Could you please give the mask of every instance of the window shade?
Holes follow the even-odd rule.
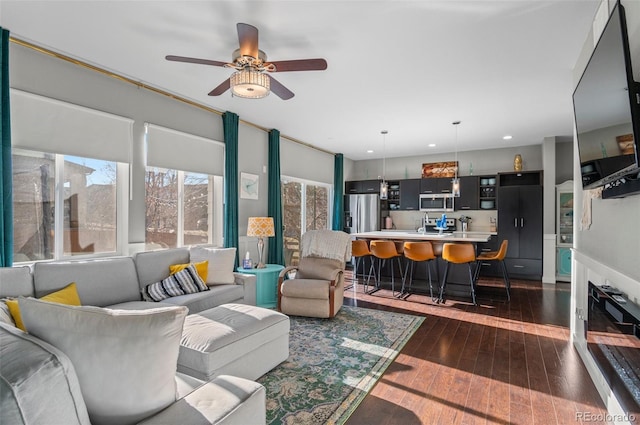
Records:
[[[223,175],[224,169],[224,143],[210,139],[208,139],[152,124],[146,124],[147,156],[147,165],[157,167],[214,175]]]
[[[123,117],[22,91],[11,88],[11,115],[12,143],[13,147],[45,152],[72,155],[128,163],[132,144],[133,119]]]
[[[290,176],[322,183],[333,184],[334,155],[326,154],[315,149],[281,138],[280,147],[280,159],[281,175]]]

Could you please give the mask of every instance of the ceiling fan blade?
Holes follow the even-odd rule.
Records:
[[[243,23],[238,23],[237,26],[238,35],[240,50],[240,54],[243,56],[250,56],[258,59],[259,52],[258,43],[258,29],[251,25]]]
[[[187,57],[180,56],[168,55],[165,60],[191,63],[207,65],[218,66],[223,67],[228,63],[224,62],[216,61],[212,60],[195,58]]]
[[[327,70],[327,63],[325,59],[317,58],[319,59],[308,59],[296,60],[280,61],[270,62],[265,65],[275,65],[275,70],[270,72],[304,71],[323,70]]]
[[[295,96],[293,92],[292,92],[279,82],[273,78],[274,77],[269,76],[270,80],[270,90],[283,100],[288,100]]]
[[[227,79],[224,81],[218,86],[208,93],[209,96],[218,96],[230,89],[230,79]]]

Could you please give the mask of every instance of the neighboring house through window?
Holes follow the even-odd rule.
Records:
[[[14,248],[14,259],[15,263],[64,258],[81,255],[114,254],[119,251],[118,216],[118,190],[118,180],[126,180],[126,164],[103,160],[14,149],[12,154],[13,166]]]

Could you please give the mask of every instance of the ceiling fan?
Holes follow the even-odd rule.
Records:
[[[227,62],[171,55],[166,56],[166,60],[232,68],[236,70],[230,77],[207,94],[211,96],[218,96],[231,89],[233,95],[248,98],[261,98],[267,96],[271,90],[283,100],[291,99],[295,94],[267,73],[298,71],[326,70],[327,66],[326,59],[306,59],[268,62],[266,54],[258,48],[258,29],[250,24],[238,23],[237,27],[239,43],[239,48],[232,53],[232,62]]]

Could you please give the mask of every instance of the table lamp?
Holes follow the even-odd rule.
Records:
[[[257,237],[258,239],[257,245],[259,257],[259,261],[256,268],[266,268],[266,265],[263,263],[264,237],[271,237],[275,236],[274,227],[274,222],[272,217],[249,217],[247,235],[249,237]]]

